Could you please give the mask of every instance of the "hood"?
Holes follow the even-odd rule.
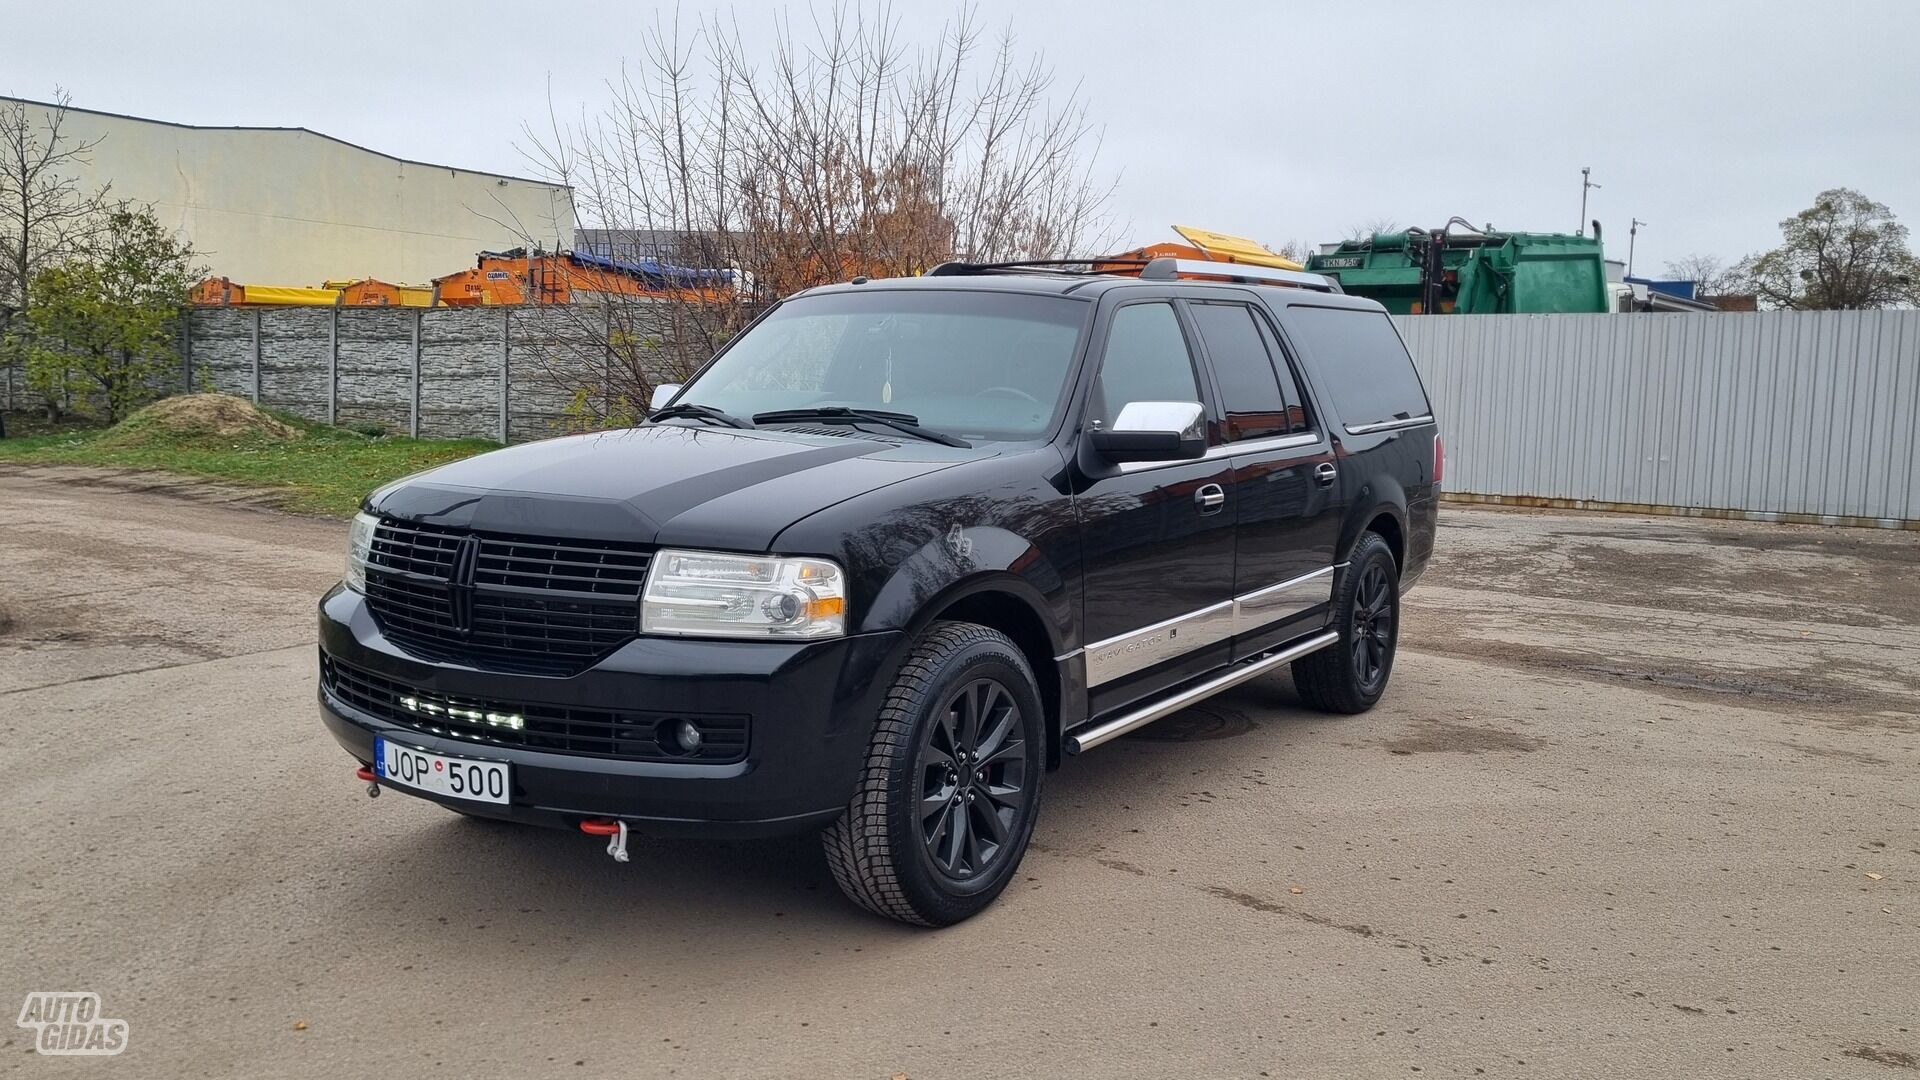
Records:
[[[980,452],[929,444],[899,444],[852,435],[817,435],[771,429],[743,430],[691,425],[663,424],[528,443],[475,456],[409,477],[375,493],[368,502],[375,511],[413,520],[496,532],[603,539],[748,551],[767,550],[782,529],[803,517],[860,494],[979,458]]]

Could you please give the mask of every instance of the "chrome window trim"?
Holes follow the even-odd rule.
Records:
[[[1119,471],[1127,474],[1215,460],[1222,460],[1246,454],[1268,452],[1314,445],[1324,440],[1321,432],[1313,431],[1223,444],[1209,448],[1203,457],[1165,462],[1132,462],[1116,463]]]
[[[1398,419],[1361,425],[1345,425],[1346,433],[1353,435],[1366,434],[1433,423],[1435,418],[1431,413],[1420,416],[1404,419]]]
[[[1091,688],[1145,669],[1203,647],[1279,622],[1330,601],[1336,565],[1324,567],[1294,578],[1244,593],[1229,599],[1086,645],[1056,658],[1061,663],[1080,653],[1086,657],[1086,685]]]

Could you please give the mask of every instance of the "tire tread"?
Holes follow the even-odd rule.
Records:
[[[940,670],[951,656],[978,643],[999,646],[1022,672],[1028,670],[1024,658],[1012,641],[990,627],[964,622],[937,622],[928,629],[901,667],[881,707],[855,793],[846,812],[824,831],[822,838],[828,866],[842,891],[859,906],[880,916],[919,926],[943,926],[946,921],[934,919],[914,906],[899,877],[890,840],[892,823],[890,814],[891,784],[907,780],[895,776],[891,764],[902,748],[912,749],[915,723],[929,696],[937,689]]]
[[[1343,574],[1335,600],[1334,614],[1341,637],[1336,643],[1294,661],[1291,666],[1295,688],[1306,705],[1320,711],[1355,715],[1371,709],[1385,692],[1385,680],[1378,692],[1370,697],[1363,692],[1353,674],[1347,650],[1347,637],[1351,624],[1350,611],[1357,585],[1357,571],[1365,563],[1382,557],[1395,566],[1391,549],[1377,533],[1370,531],[1362,534],[1350,555],[1348,572]],[[1396,616],[1395,631],[1397,635],[1398,621]]]

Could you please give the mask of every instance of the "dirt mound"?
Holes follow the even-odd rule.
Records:
[[[116,426],[102,441],[109,445],[131,445],[161,437],[254,438],[288,440],[300,438],[300,432],[263,411],[245,399],[225,394],[201,393],[166,398],[135,413]]]

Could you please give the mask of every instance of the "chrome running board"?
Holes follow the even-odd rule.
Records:
[[[1069,754],[1079,754],[1188,707],[1220,692],[1250,680],[1275,668],[1335,643],[1339,637],[1338,631],[1328,631],[1252,661],[1244,661],[1222,674],[1139,709],[1085,730],[1068,734],[1063,741]]]

